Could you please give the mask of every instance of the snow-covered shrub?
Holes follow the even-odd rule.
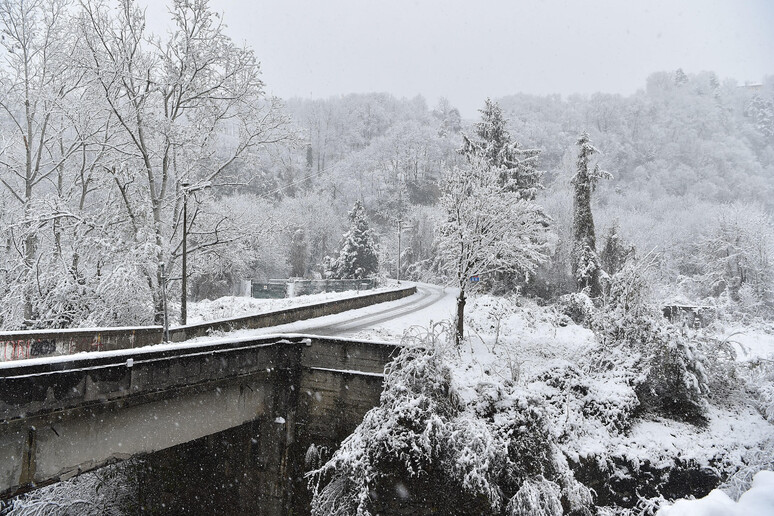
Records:
[[[647,359],[647,376],[644,382],[638,385],[636,389],[640,401],[644,408],[654,410],[676,419],[697,423],[703,423],[707,404],[706,397],[708,393],[707,379],[702,359],[699,355],[695,345],[672,327],[662,327],[649,342],[651,352]]]
[[[563,314],[571,318],[577,324],[582,325],[589,322],[595,310],[594,304],[588,295],[582,291],[578,293],[572,293],[561,296],[558,300],[557,305],[558,310]]]
[[[770,359],[758,359],[748,363],[739,369],[739,373],[745,383],[746,391],[749,395],[752,395],[752,400],[760,413],[770,422],[774,424],[774,360]]]
[[[135,463],[131,461],[107,466],[36,490],[12,499],[4,506],[0,502],[0,514],[7,516],[117,516],[140,513],[140,509],[137,505],[137,495]]]
[[[705,337],[697,340],[696,344],[704,358],[703,360],[709,393],[709,398],[716,403],[725,403],[731,400],[734,395],[738,393],[741,385],[736,360],[736,352],[728,341]]]
[[[765,446],[758,448],[751,448],[742,458],[742,465],[735,473],[725,480],[719,488],[734,500],[738,500],[745,491],[749,490],[755,476],[759,471],[774,471],[774,439],[769,439]]]
[[[509,516],[562,516],[564,513],[560,499],[561,493],[559,486],[555,483],[542,478],[532,480],[528,480],[524,481],[514,497],[510,501],[505,512]]]
[[[515,386],[498,383],[479,383],[474,399],[465,405],[455,390],[446,354],[453,349],[438,345],[436,332],[427,332],[424,346],[406,347],[388,368],[380,405],[367,413],[362,423],[325,465],[308,474],[313,494],[313,514],[370,514],[409,511],[413,514],[463,514],[478,515],[533,514],[560,514],[564,511],[582,514],[591,504],[591,492],[576,481],[549,428],[540,406]]]
[[[605,306],[594,319],[592,326],[606,347],[617,346],[638,354],[641,358],[636,366],[642,373],[636,385],[636,391],[643,409],[650,410],[681,420],[697,423],[703,422],[708,390],[708,382],[701,356],[693,342],[666,321],[662,314],[648,302],[649,284],[646,273],[648,265],[642,266],[636,263],[628,263],[621,272],[613,276]]]
[[[453,431],[448,420],[459,412],[459,401],[451,385],[451,374],[448,366],[444,365],[438,351],[419,347],[406,347],[388,367],[380,405],[368,412],[359,426],[342,444],[327,463],[310,474],[310,485],[313,492],[312,513],[316,515],[371,514],[373,493],[382,485],[395,480],[406,483],[426,477],[439,458]]]
[[[560,439],[575,439],[592,425],[601,425],[611,434],[620,434],[628,430],[632,422],[632,416],[640,405],[631,383],[631,375],[619,374],[618,369],[604,367],[593,376],[586,375],[573,365],[567,364],[551,368],[538,375],[530,386],[531,390],[539,392],[544,396],[544,409],[553,424],[554,428],[561,428]],[[598,364],[603,364],[599,356],[591,358]]]

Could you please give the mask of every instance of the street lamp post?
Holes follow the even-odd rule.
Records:
[[[211,186],[211,182],[208,181],[193,187],[187,182],[180,183],[183,195],[182,252],[182,266],[181,289],[181,306],[180,325],[187,325],[187,237],[188,231],[187,202],[188,194]]]
[[[188,224],[187,219],[187,202],[189,183],[185,182],[182,183],[183,199],[183,214],[182,237],[182,266],[181,289],[181,306],[180,325],[187,325],[187,228]]]
[[[168,310],[167,299],[166,286],[167,278],[165,269],[165,265],[163,262],[159,264],[161,273],[162,300],[163,306],[163,339],[165,342],[169,342],[169,325]]]

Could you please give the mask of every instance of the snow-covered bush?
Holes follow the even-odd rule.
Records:
[[[752,400],[760,413],[770,422],[774,425],[774,360],[770,359],[758,359],[747,364],[739,369],[739,374],[743,378],[748,395],[752,394]]]
[[[555,483],[542,478],[534,480],[526,480],[508,504],[506,511],[507,516],[562,516],[564,513],[560,499],[561,493],[559,486]]]
[[[697,423],[703,423],[707,404],[706,396],[709,392],[702,357],[698,353],[696,346],[672,327],[664,326],[655,333],[650,341],[645,343],[650,349],[646,366],[647,375],[645,381],[637,385],[638,396],[644,408],[654,410],[676,419]]]
[[[7,516],[117,516],[140,513],[142,509],[137,506],[137,494],[135,462],[130,461],[122,463],[115,464],[76,476],[71,479],[40,488],[30,493],[22,495],[10,500],[5,506],[0,502],[0,514]]]
[[[729,342],[725,340],[703,336],[696,339],[697,346],[704,358],[703,360],[709,393],[708,397],[714,403],[726,403],[739,400],[733,399],[739,394],[742,383],[738,373],[738,365],[736,361],[736,352]]]
[[[559,298],[556,306],[561,313],[571,318],[577,324],[582,325],[590,321],[595,310],[593,302],[585,292],[578,292],[564,295]]]
[[[639,402],[631,384],[632,374],[621,373],[617,367],[611,367],[597,354],[589,358],[598,366],[594,376],[585,374],[572,364],[552,367],[538,375],[529,386],[530,390],[539,393],[542,397],[543,410],[547,415],[560,440],[574,440],[594,426],[602,426],[608,434],[617,435],[627,431],[631,425],[633,415],[639,407]]]
[[[708,382],[704,367],[703,360],[694,343],[664,319],[660,312],[648,302],[649,284],[647,276],[648,262],[644,266],[633,262],[626,265],[622,271],[612,277],[605,307],[596,316],[592,325],[606,347],[619,346],[639,355],[639,363],[635,366],[642,372],[636,383],[636,391],[643,409],[652,411],[681,420],[697,423],[703,422],[708,390]]]
[[[584,513],[591,503],[590,491],[576,481],[548,426],[540,406],[516,386],[497,383],[478,384],[475,398],[465,405],[455,389],[447,354],[452,351],[424,340],[425,346],[406,347],[388,368],[380,406],[368,412],[361,424],[326,464],[309,474],[313,497],[313,514],[370,514],[409,511],[413,514],[468,514],[475,515]]]

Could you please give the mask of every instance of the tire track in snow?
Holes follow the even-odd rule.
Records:
[[[320,335],[329,336],[359,331],[403,316],[423,309],[437,302],[444,297],[444,293],[443,289],[423,286],[417,286],[418,293],[422,296],[408,304],[351,319],[345,322],[310,328],[306,331],[312,331]]]

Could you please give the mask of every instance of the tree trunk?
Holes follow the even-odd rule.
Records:
[[[459,347],[461,345],[464,334],[464,309],[466,301],[465,292],[464,290],[460,290],[460,294],[457,298],[457,312],[455,322],[455,332],[454,339],[455,345]]]

